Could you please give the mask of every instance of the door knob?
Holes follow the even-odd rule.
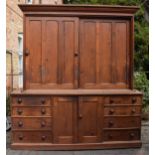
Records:
[[[25,54],[25,56],[28,56],[30,53],[28,49],[26,49]]]
[[[82,114],[79,114],[78,118],[81,119],[83,118]]]

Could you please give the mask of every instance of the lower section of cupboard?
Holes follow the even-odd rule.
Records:
[[[46,94],[24,94],[24,91],[20,94],[13,94],[11,100],[12,135],[12,148],[17,149],[49,149],[53,150],[82,149],[93,149],[116,148],[139,147],[141,143],[140,141],[141,121],[142,94],[131,90],[127,94],[127,90],[124,94],[121,89],[121,92],[117,91],[112,93],[99,95],[95,94],[79,95],[57,95],[57,96],[50,94],[44,95]]]
[[[80,144],[82,143],[74,144],[60,144],[44,143],[15,143],[11,144],[11,148],[14,149],[20,149],[37,150],[80,150],[103,149],[107,149],[124,148],[136,148],[141,147],[142,144],[141,141],[137,140],[138,141],[114,141],[110,142],[96,143],[86,143]]]

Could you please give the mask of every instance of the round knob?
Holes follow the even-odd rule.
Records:
[[[45,99],[43,99],[45,98],[41,99],[41,103],[44,104],[45,103]]]
[[[43,108],[42,110],[41,108],[41,114],[45,114],[46,112],[47,111]]]
[[[113,114],[115,112],[114,109],[110,109],[109,114]]]
[[[45,127],[46,126],[46,122],[44,121],[41,122],[41,127]]]
[[[23,140],[23,135],[19,135],[18,139],[19,137],[19,140]]]
[[[109,139],[112,139],[112,135],[110,133],[108,136]]]
[[[83,118],[82,114],[79,114],[78,118],[81,119]]]
[[[41,138],[43,140],[47,139],[45,138],[47,137],[43,135]]]
[[[137,101],[136,97],[133,97],[132,99],[132,103],[135,103]]]
[[[114,103],[114,102],[111,98],[110,103],[110,104]]]
[[[135,114],[136,110],[134,109],[132,109],[131,113],[134,114]]]
[[[22,103],[22,99],[20,98],[19,97],[17,101],[19,105],[20,104]]]
[[[74,56],[77,57],[78,55],[78,53],[74,53]]]
[[[28,49],[26,49],[25,54],[25,56],[28,56],[30,53]]]
[[[130,133],[130,137],[132,138],[136,135],[134,133]]]
[[[18,124],[19,127],[22,127],[23,126],[23,122],[21,121],[19,121]]]
[[[21,115],[23,111],[21,109],[17,109],[18,116],[19,115]]]
[[[110,127],[114,125],[113,121],[110,121],[109,124]]]

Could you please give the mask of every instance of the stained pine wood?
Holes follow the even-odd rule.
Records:
[[[53,111],[53,133],[54,143],[62,144],[73,143],[77,142],[77,132],[76,134],[77,126],[77,115],[76,117],[77,110],[77,106],[76,102],[77,102],[76,98],[72,97],[56,97],[58,98],[54,98],[53,103],[54,108]]]
[[[139,8],[135,6],[126,6],[72,5],[19,5],[24,14],[24,89],[20,91],[14,91],[11,95],[12,142],[12,148],[17,149],[61,150],[117,148],[140,147],[142,142],[140,141],[141,121],[142,93],[133,89],[133,62],[134,40],[134,14]]]
[[[25,69],[26,73],[25,83],[25,87],[30,89],[47,88],[73,88],[77,87],[77,80],[75,75],[77,69],[77,65],[75,53],[77,54],[78,50],[77,51],[78,38],[77,34],[78,30],[77,26],[78,18],[54,18],[46,17],[42,18],[38,17],[29,17],[27,23],[26,28],[27,32],[26,45],[26,51],[30,53],[25,56],[25,62],[26,64]],[[32,42],[36,42],[33,45]],[[51,64],[52,61],[52,66]],[[36,76],[36,81],[35,79]]]

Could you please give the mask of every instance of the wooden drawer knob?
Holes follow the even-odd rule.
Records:
[[[20,109],[17,109],[17,114],[20,115],[24,112]]]
[[[130,133],[130,137],[132,138],[136,136],[135,135],[134,133]]]
[[[114,114],[115,110],[114,109],[110,109],[109,112],[109,114]]]
[[[19,97],[17,101],[19,105],[20,104],[22,103],[22,99],[20,98]]]
[[[42,109],[41,110],[41,114],[46,114],[46,110],[44,108]]]
[[[108,139],[112,139],[113,137],[110,133],[108,136]]]
[[[19,127],[22,127],[23,126],[23,122],[21,121],[19,121],[18,124]]]
[[[110,104],[114,103],[114,100],[110,99]]]
[[[133,97],[132,99],[132,103],[136,103],[137,100],[136,97]]]
[[[81,119],[83,118],[82,114],[79,114],[78,118]]]
[[[23,135],[19,135],[18,139],[19,137],[19,140],[23,140]]]
[[[74,55],[76,58],[78,56],[78,52],[75,52]]]
[[[113,121],[109,121],[109,127],[113,126],[114,124],[114,122]]]
[[[45,127],[46,126],[46,122],[44,121],[41,122],[41,127]]]
[[[136,110],[134,109],[132,109],[131,113],[134,114],[135,114]]]
[[[45,104],[45,99],[43,97],[41,100],[42,105],[43,104]]]
[[[46,140],[46,136],[43,135],[41,138],[44,142],[45,138]]]

